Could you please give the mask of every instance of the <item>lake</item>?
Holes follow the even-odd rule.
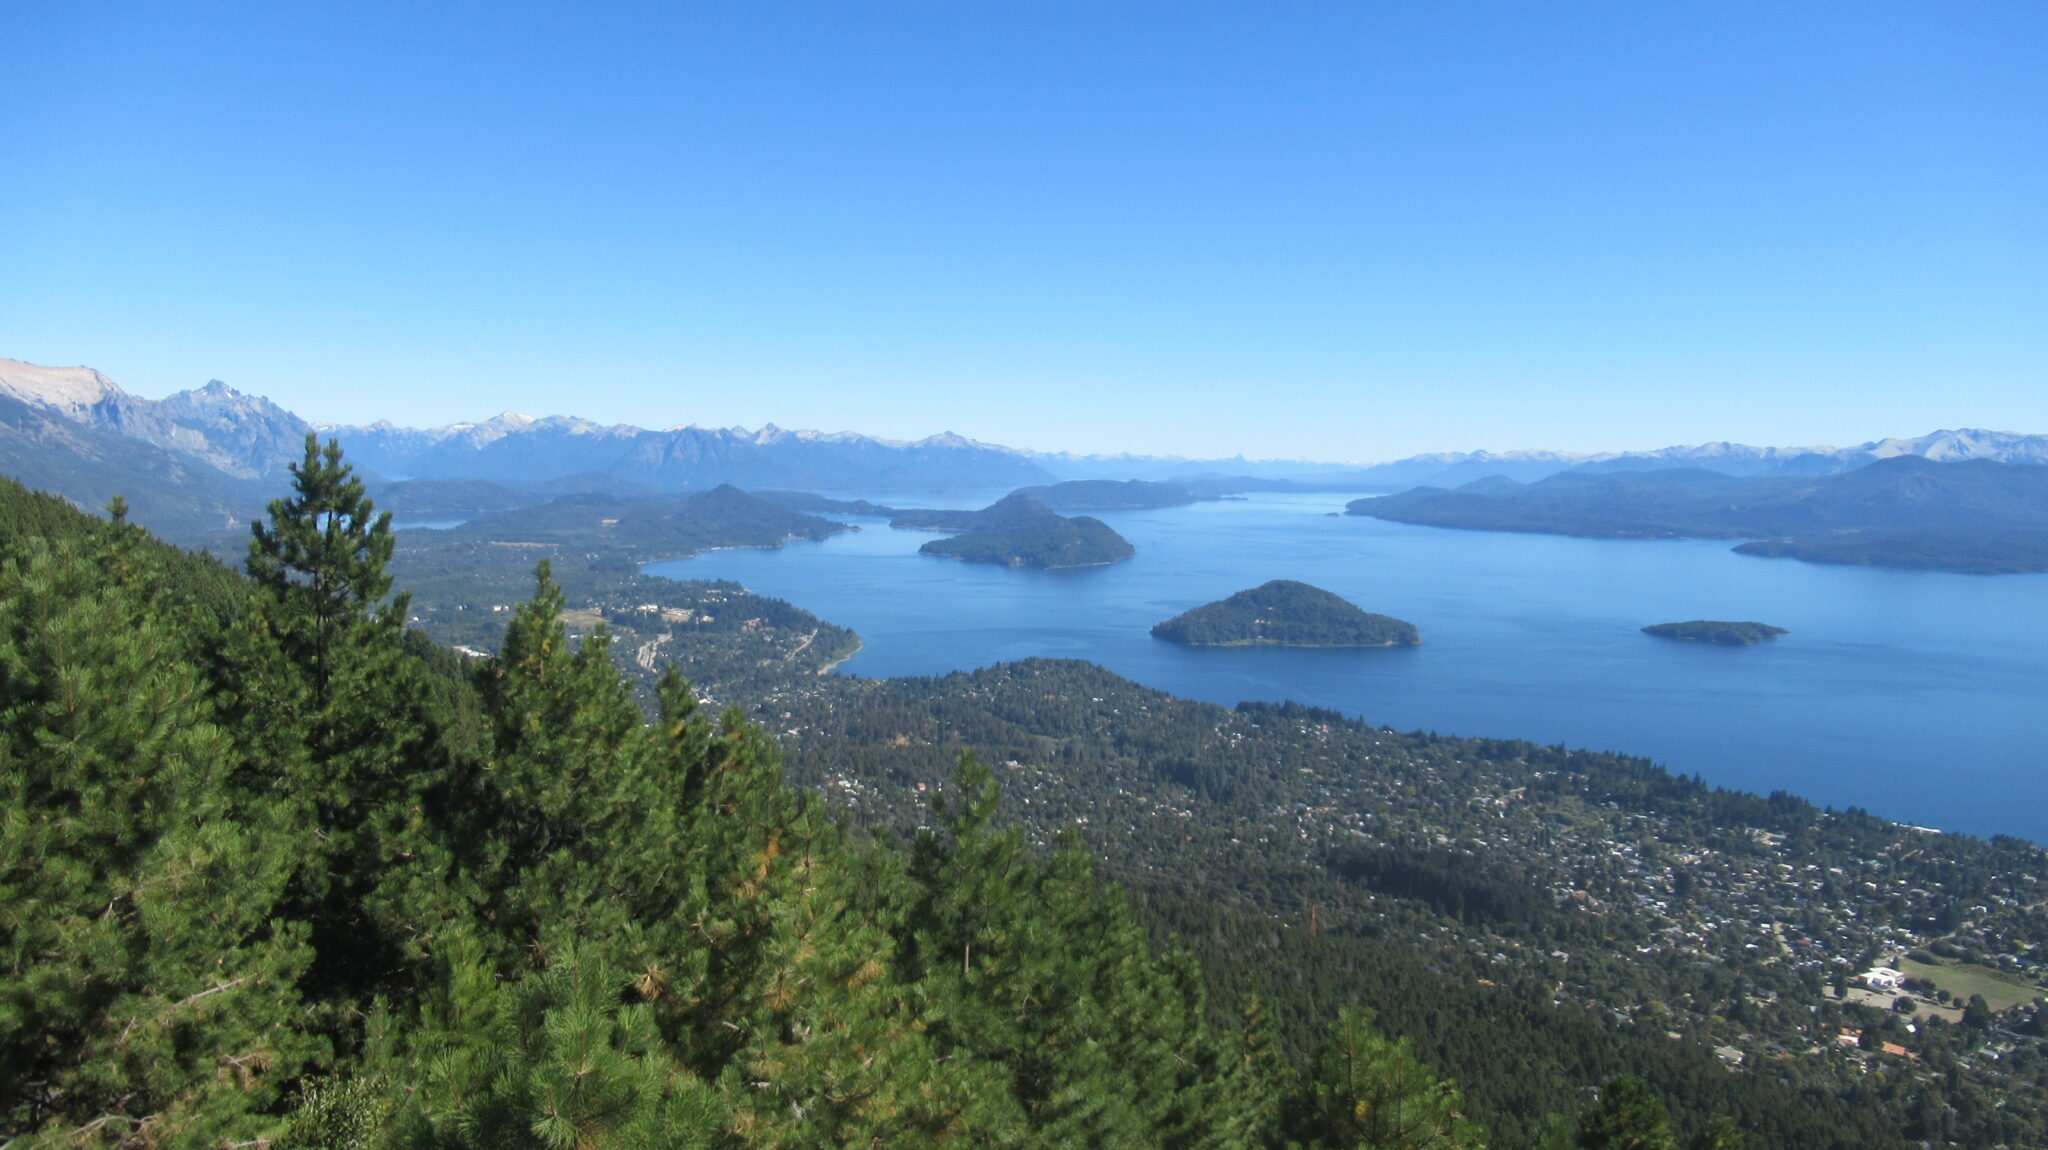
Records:
[[[1733,555],[1733,541],[1618,541],[1445,530],[1340,515],[1346,495],[1288,493],[1157,510],[1096,513],[1136,546],[1137,558],[1114,566],[1054,572],[1009,569],[917,555],[932,533],[891,530],[882,520],[852,519],[863,530],[775,551],[722,550],[647,568],[676,579],[729,578],[860,632],[866,646],[840,672],[875,677],[938,674],[1035,656],[1089,659],[1150,687],[1210,702],[1295,699],[1400,729],[1531,740],[1638,754],[1716,785],[1764,793],[1781,788],[1833,807],[1858,806],[1903,822],[1982,835],[2005,833],[2048,842],[2048,575],[1986,577],[1825,566]],[[1149,627],[1179,612],[1278,577],[1308,582],[1421,629],[1421,647],[1371,650],[1189,649],[1150,638]],[[1694,619],[1758,620],[1792,632],[1759,647],[1723,647],[1655,639],[1637,631],[1643,624]],[[981,506],[999,494],[966,493],[920,505]]]

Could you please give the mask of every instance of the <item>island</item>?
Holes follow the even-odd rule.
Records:
[[[1014,494],[983,510],[966,514],[961,534],[928,542],[919,549],[919,554],[1006,566],[1054,569],[1107,565],[1134,557],[1135,547],[1104,523],[1088,516],[1063,517],[1030,496]]]
[[[1644,633],[1660,638],[1727,645],[1754,645],[1788,633],[1786,629],[1752,621],[1729,621],[1693,620],[1691,621],[1656,624],[1640,628]]]
[[[1418,645],[1421,637],[1413,624],[1383,615],[1366,612],[1331,592],[1297,581],[1275,580],[1184,613],[1151,628],[1153,637],[1191,646],[1381,647]]]

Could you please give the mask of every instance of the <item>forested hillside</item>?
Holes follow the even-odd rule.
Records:
[[[2048,1128],[2048,1019],[2041,1010],[2048,854],[2024,841],[1938,834],[1796,799],[1715,791],[1642,760],[1506,741],[1392,732],[1313,707],[1246,703],[1234,710],[1163,695],[1081,661],[1033,660],[931,679],[791,681],[764,700],[795,781],[820,788],[863,821],[911,827],[927,819],[921,792],[967,746],[1001,769],[1008,812],[1042,842],[1079,825],[1105,873],[1125,884],[1149,928],[1201,957],[1215,1003],[1259,993],[1282,1044],[1313,1045],[1325,1012],[1344,1001],[1372,1002],[1383,1024],[1457,1079],[1497,1145],[1541,1145],[1546,1116],[1623,1069],[1648,1078],[1690,1126],[1730,1112],[1765,1146],[1862,1148],[1912,1141],[1970,1146],[2040,1145]],[[1915,973],[1902,988],[1867,990],[1860,973],[1896,961]]]

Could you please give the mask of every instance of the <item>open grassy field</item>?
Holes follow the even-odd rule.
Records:
[[[1929,981],[1964,1002],[1972,995],[1981,994],[1993,1012],[2003,1011],[2048,996],[2039,986],[1983,966],[1965,963],[1946,963],[1934,966],[1908,959],[1901,962],[1899,969],[1908,976]]]

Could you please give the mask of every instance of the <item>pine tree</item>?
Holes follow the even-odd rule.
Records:
[[[1575,1145],[1583,1150],[1676,1150],[1676,1142],[1670,1130],[1669,1113],[1663,1102],[1647,1084],[1633,1077],[1622,1077],[1610,1082],[1602,1089],[1599,1101],[1581,1116]]]
[[[238,753],[215,719],[196,666],[211,637],[161,591],[160,574],[131,531],[117,524],[98,544],[28,542],[11,548],[0,570],[0,1139],[36,1134],[72,1145],[192,1145],[246,1143],[274,1125],[263,1113],[317,1048],[300,1030],[295,980],[310,957],[301,931],[275,918],[291,862],[276,803],[232,800],[227,783]]]
[[[493,739],[486,770],[471,779],[460,807],[462,851],[481,884],[484,909],[505,952],[521,962],[526,949],[559,936],[606,934],[673,910],[677,892],[674,802],[653,776],[654,747],[627,685],[608,659],[609,637],[601,627],[572,646],[561,619],[564,597],[544,561],[538,569],[536,593],[510,620],[500,654],[478,673]]]
[[[1302,1085],[1288,1104],[1284,1118],[1293,1145],[1316,1150],[1357,1147],[1384,1148],[1388,1150],[1464,1150],[1484,1145],[1482,1131],[1463,1115],[1463,1101],[1454,1083],[1439,1079],[1416,1059],[1405,1041],[1391,1040],[1378,1032],[1363,1009],[1345,1007],[1333,1023]]]
[[[1047,866],[1028,855],[1019,828],[993,829],[999,791],[991,774],[970,756],[963,756],[952,786],[933,801],[939,830],[921,833],[913,848],[910,876],[919,890],[905,924],[910,945],[909,974],[926,997],[934,1036],[943,1048],[1006,1067],[1011,1093],[1029,1118],[1033,1138],[1046,1144],[1199,1145],[1237,1121],[1228,1096],[1216,1091],[1223,1058],[1204,1031],[1198,979],[1181,964],[1154,958],[1117,892],[1099,883],[1079,837],[1068,836]]]
[[[404,647],[405,595],[388,598],[392,581],[385,568],[394,547],[388,514],[378,514],[334,441],[321,448],[309,434],[304,460],[292,467],[293,493],[270,504],[270,519],[253,525],[247,568],[258,594],[230,636],[222,672],[231,700],[229,715],[251,765],[239,782],[250,793],[276,795],[298,807],[300,865],[293,881],[288,909],[313,927],[316,958],[308,986],[315,998],[350,997],[400,985],[438,911],[430,886],[439,852],[428,831],[432,794],[445,775],[449,749],[440,741],[422,665]]]
[[[1687,1150],[1742,1150],[1745,1141],[1734,1120],[1725,1115],[1714,1118],[1687,1143]]]
[[[289,608],[279,620],[280,639],[289,658],[307,669],[317,694],[324,697],[332,682],[344,637],[362,622],[365,612],[384,600],[393,583],[387,569],[395,544],[389,513],[377,514],[360,478],[344,463],[337,440],[320,447],[314,434],[307,434],[303,461],[291,467],[294,494],[269,503],[270,523],[253,523],[247,570],[251,578]],[[407,599],[402,595],[376,615],[386,628],[401,624]]]
[[[577,1150],[584,1147],[707,1147],[720,1144],[726,1108],[712,1087],[672,1066],[649,1006],[635,1000],[628,974],[567,943],[541,967],[497,988],[488,998],[493,1008],[488,1015],[471,1019],[462,1032],[442,1031],[443,1045],[423,1066],[398,1130],[405,1144],[450,1150]],[[469,974],[495,980],[479,962]]]

